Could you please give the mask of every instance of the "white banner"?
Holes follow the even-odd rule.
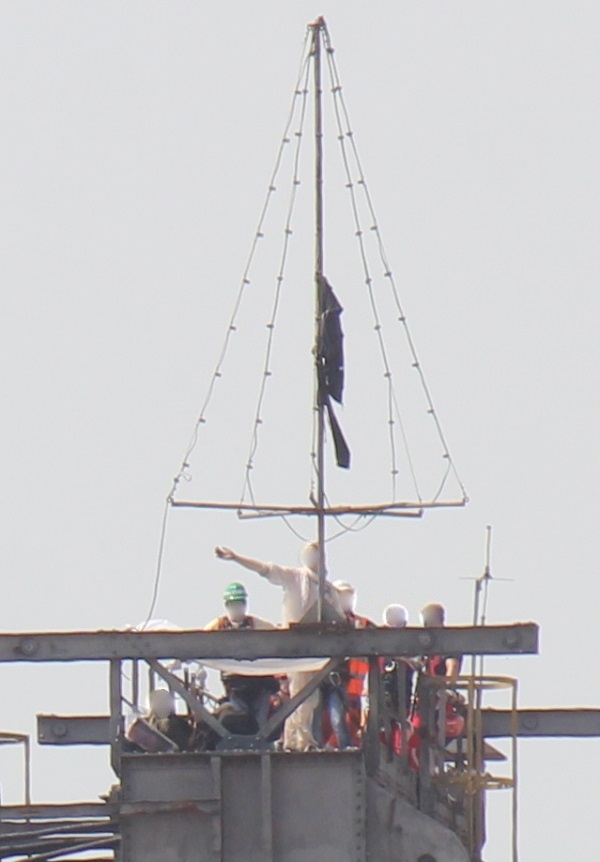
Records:
[[[249,676],[285,675],[301,672],[315,672],[321,670],[329,659],[276,659],[242,660],[225,659],[221,660],[203,660],[202,664],[206,667],[215,669],[228,674],[239,674]]]

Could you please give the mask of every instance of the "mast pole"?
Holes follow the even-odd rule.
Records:
[[[323,320],[323,294],[322,285],[324,273],[323,184],[323,123],[322,100],[322,32],[326,23],[321,16],[313,25],[314,100],[315,160],[315,357],[317,428],[317,514],[318,524],[317,537],[319,552],[319,575],[318,620],[322,622],[325,591],[326,562],[325,551],[326,528],[325,507],[324,442],[324,402],[321,390],[321,351]]]

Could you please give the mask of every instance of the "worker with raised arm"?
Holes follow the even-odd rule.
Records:
[[[298,567],[287,567],[271,562],[265,562],[241,555],[229,548],[220,546],[215,548],[216,556],[221,560],[232,561],[266,578],[269,582],[282,588],[283,592],[283,607],[282,614],[284,627],[300,621],[304,615],[318,600],[319,588],[319,548],[317,542],[311,542],[303,549],[301,557],[302,565]],[[314,713],[319,701],[319,692],[315,691],[286,720],[284,731],[284,748],[292,750],[304,750],[317,747],[312,728]],[[294,697],[314,676],[314,672],[297,672],[289,674],[290,696]],[[331,583],[326,581],[326,596],[338,610],[339,606],[336,592]]]
[[[271,583],[283,588],[283,624],[287,626],[291,623],[300,621],[306,612],[317,602],[319,589],[319,550],[317,542],[310,542],[303,549],[301,555],[302,566],[296,567],[289,567],[270,562],[265,562],[241,555],[229,548],[220,546],[215,548],[215,554],[219,559],[233,561],[267,579]],[[325,595],[338,609],[339,605],[336,591],[331,583],[325,581]]]

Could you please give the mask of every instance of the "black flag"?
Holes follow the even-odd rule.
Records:
[[[319,392],[321,402],[326,408],[336,454],[336,462],[339,467],[350,468],[350,452],[334,412],[331,399],[341,404],[344,385],[344,369],[343,336],[340,318],[343,309],[326,279],[323,277],[320,282],[321,334],[319,348]]]

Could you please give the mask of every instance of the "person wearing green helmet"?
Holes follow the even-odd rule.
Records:
[[[247,676],[242,674],[222,672],[221,677],[228,702],[243,708],[243,712],[237,714],[235,732],[254,734],[266,721],[271,709],[271,698],[279,692],[280,683],[274,676]],[[212,621],[205,627],[205,631],[258,630],[267,630],[277,628],[271,622],[248,613],[248,594],[244,585],[238,582],[232,582],[226,587],[223,598],[225,613]]]
[[[244,585],[238,582],[232,582],[226,587],[223,598],[225,613],[212,621],[204,629],[208,631],[221,630],[246,629],[266,630],[276,628],[275,624],[256,616],[248,614],[248,594]]]

